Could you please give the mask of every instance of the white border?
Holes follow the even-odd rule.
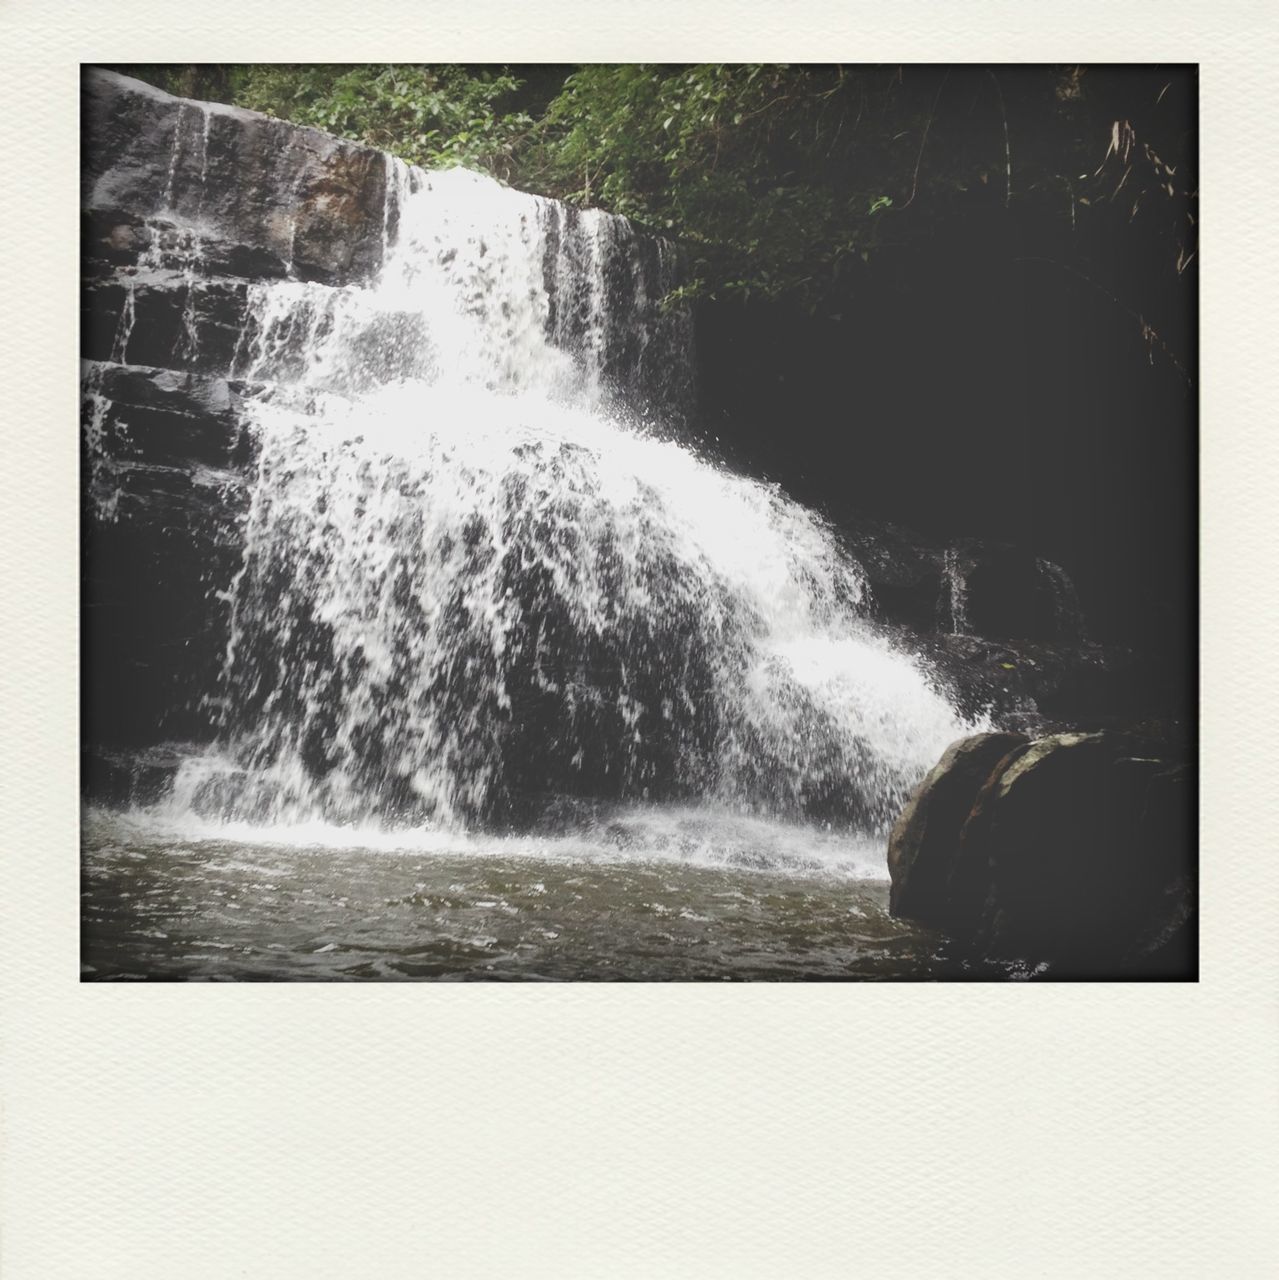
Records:
[[[645,3],[367,0],[347,10],[330,0],[228,0],[216,5],[10,0],[0,10],[0,297],[4,378],[3,534],[0,961],[3,1073],[0,1273],[6,1280],[456,1276],[663,1277],[1265,1277],[1279,1271],[1276,839],[1265,818],[1275,791],[1275,402],[1276,23],[1272,4],[1146,0],[1033,5],[1024,0]],[[1202,65],[1204,754],[1202,981],[1196,985],[481,987],[390,986],[80,987],[78,969],[76,310],[78,223],[77,82],[80,61],[835,59],[854,61],[1198,61]]]

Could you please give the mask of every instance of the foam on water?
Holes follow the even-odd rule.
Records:
[[[532,832],[500,835],[452,830],[439,826],[389,827],[374,821],[342,825],[318,819],[270,825],[194,814],[166,805],[122,814],[92,807],[85,815],[85,840],[96,848],[130,850],[214,846],[231,850],[287,850],[297,853],[346,852],[375,855],[420,855],[489,860],[516,858],[549,862],[633,865],[674,864],[699,868],[723,868],[806,877],[866,880],[887,879],[881,845],[863,834],[749,817],[722,806],[702,805],[617,805],[561,833]]]

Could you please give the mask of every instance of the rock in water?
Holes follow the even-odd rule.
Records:
[[[1149,977],[1183,977],[1195,972],[1198,940],[1197,915],[1197,876],[1193,853],[1195,781],[1191,767],[1177,764],[1152,776],[1139,822],[1140,839],[1164,884],[1162,895],[1155,905],[1149,923],[1125,956],[1125,964],[1133,971]]]
[[[893,914],[941,927],[948,923],[947,896],[948,883],[958,849],[960,831],[984,783],[1008,754],[1029,741],[1023,734],[986,732],[953,743],[911,797],[890,833],[888,863],[891,881],[890,908]]]
[[[953,743],[902,812],[890,838],[891,911],[943,929],[984,959],[1046,963],[1054,977],[1193,976],[1196,944],[1195,881],[1191,836],[1193,792],[1189,768],[1166,759],[1166,747],[1116,732],[1058,734],[1031,742],[1015,734],[982,734]]]
[[[1167,761],[1141,752],[1141,744],[1120,733],[1061,734],[1038,740],[1008,762],[985,788],[961,833],[959,855],[951,885],[951,904],[969,913],[982,902],[973,941],[984,956],[1049,963],[1055,976],[1095,977],[1118,976],[1125,968],[1160,950],[1191,917],[1193,905],[1188,789]]]

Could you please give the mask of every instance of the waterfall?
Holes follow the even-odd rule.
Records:
[[[121,492],[117,476],[106,442],[106,421],[111,405],[110,399],[101,392],[101,370],[92,369],[87,372],[82,389],[85,413],[84,417],[85,495],[87,506],[96,520],[109,524],[118,520]],[[116,430],[127,438],[127,426],[120,424]]]
[[[315,822],[462,827],[519,822],[548,794],[631,800],[714,801],[748,814],[884,829],[921,775],[967,726],[933,682],[927,667],[871,623],[864,575],[820,518],[769,485],[727,471],[680,440],[679,425],[692,414],[692,330],[687,314],[662,302],[679,279],[673,246],[637,235],[623,218],[569,209],[461,170],[426,173],[389,159],[382,267],[370,284],[336,286],[287,278],[254,282],[230,373],[256,387],[247,408],[258,451],[240,569],[227,593],[232,623],[215,704],[219,743],[180,767],[171,806],[198,816],[273,824]]]
[[[953,547],[946,547],[943,557],[943,580],[944,588],[941,601],[944,616],[939,621],[943,628],[956,635],[967,634],[969,627],[967,612],[967,589],[959,551]]]
[[[1036,566],[1046,586],[1057,637],[1069,642],[1086,642],[1088,637],[1086,625],[1074,583],[1062,567],[1043,558],[1036,558]]]

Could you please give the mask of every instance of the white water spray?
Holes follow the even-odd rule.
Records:
[[[171,803],[176,811],[239,822],[464,826],[526,820],[549,795],[635,800],[711,801],[744,812],[882,829],[945,746],[967,729],[916,658],[897,649],[866,620],[864,578],[820,519],[771,487],[727,472],[661,432],[652,405],[678,417],[692,382],[688,317],[660,308],[676,279],[673,250],[635,235],[623,219],[572,211],[462,171],[428,174],[391,162],[382,271],[372,286],[336,288],[287,280],[254,285],[232,373],[266,384],[250,409],[260,451],[241,570],[231,588],[232,628],[219,697],[221,745],[182,766]]]

